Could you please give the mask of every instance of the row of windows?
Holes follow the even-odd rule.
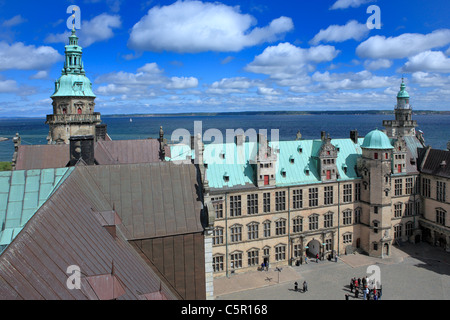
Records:
[[[397,218],[404,216],[409,216],[416,215],[420,213],[420,202],[418,201],[416,202],[398,203],[394,204],[394,217]]]
[[[411,236],[413,233],[414,228],[414,224],[413,222],[409,222],[405,224],[405,235],[407,236]],[[400,239],[402,236],[402,231],[403,227],[400,223],[399,225],[394,226],[394,239]]]
[[[446,200],[446,183],[442,181],[436,181],[436,200],[441,202],[445,202]],[[422,178],[422,195],[425,197],[431,198],[431,180],[427,178]]]
[[[407,177],[409,178],[405,178],[405,187],[403,190],[403,179],[399,178],[394,180],[394,195],[396,196],[400,196],[404,194],[406,195],[415,194],[419,193],[419,186],[420,188],[419,178]]]
[[[231,269],[239,269],[244,267],[244,260],[246,257],[246,267],[258,267],[264,260],[264,258],[269,258],[271,253],[271,247],[264,247],[262,250],[262,258],[260,254],[261,249],[253,248],[247,251],[245,257],[244,252],[238,251],[232,252],[229,256],[229,261]],[[221,272],[225,271],[225,255],[221,254],[215,254],[212,263],[214,272]],[[275,261],[286,261],[287,245],[283,244],[280,244],[274,247],[274,257]],[[301,245],[295,244],[293,247],[293,257],[297,258],[304,254]],[[352,243],[353,239],[352,233],[345,233],[342,237],[344,244]],[[325,239],[325,251],[332,251],[332,239]]]
[[[361,189],[359,183],[355,184],[354,193],[353,192],[353,184],[347,184],[343,185],[343,203],[351,203],[354,196],[354,201],[359,201]],[[242,216],[242,195],[236,195],[234,196],[230,196],[229,213],[231,217]],[[249,194],[247,197],[247,214],[251,215],[260,213],[258,211],[259,198],[258,194]],[[304,208],[304,204],[303,189],[294,189],[292,192],[292,205],[293,209],[300,209]],[[275,211],[285,211],[287,207],[286,202],[286,191],[277,191],[275,194]],[[319,187],[312,187],[307,189],[308,193],[308,203],[309,207],[319,207]],[[223,197],[215,197],[211,199],[215,209],[216,217],[219,219],[224,217],[224,210]],[[324,205],[332,205],[334,202],[334,186],[326,186],[323,191]],[[263,212],[266,213],[271,212],[271,192],[267,192],[263,194]]]
[[[246,227],[247,237],[248,240],[255,240],[261,237],[266,238],[273,236],[287,235],[287,226],[286,219],[281,218],[274,222],[275,229],[272,232],[272,223],[269,219],[262,223],[262,231],[260,228],[260,223],[254,222],[249,223]],[[353,211],[349,209],[343,211],[342,225],[350,225],[353,223],[360,223],[361,215],[361,209],[358,208]],[[244,229],[243,225],[235,224],[229,227],[230,242],[234,243],[243,241],[243,237]],[[215,227],[213,231],[213,245],[219,245],[224,244],[224,227]],[[292,219],[292,233],[299,233],[304,231],[303,217],[298,216]],[[313,214],[308,217],[308,230],[313,231],[319,229],[319,214]],[[329,212],[323,215],[323,228],[330,228],[334,226],[334,212]]]

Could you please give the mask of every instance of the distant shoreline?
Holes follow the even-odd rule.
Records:
[[[355,111],[356,110],[340,111],[333,110],[331,111],[255,111],[233,112],[219,112],[215,113],[207,112],[177,113],[153,114],[103,114],[100,116],[107,118],[136,117],[170,117],[209,116],[254,115],[326,115],[390,115],[394,114],[394,110],[377,110]],[[413,115],[422,115],[435,114],[450,115],[450,111],[420,110],[413,111]],[[0,120],[19,119],[45,119],[45,117],[16,117],[0,117]]]

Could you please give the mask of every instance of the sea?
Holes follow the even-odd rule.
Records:
[[[271,130],[278,129],[279,141],[295,140],[298,132],[302,134],[302,139],[320,139],[321,132],[325,131],[333,138],[350,138],[350,130],[358,130],[359,137],[364,137],[367,133],[375,129],[383,130],[382,120],[394,120],[394,115],[372,114],[312,114],[308,115],[288,114],[230,114],[220,115],[205,115],[141,116],[112,116],[102,115],[102,122],[107,124],[107,132],[113,140],[118,140],[158,138],[161,125],[164,131],[164,137],[170,141],[178,138],[172,138],[176,132],[188,132],[192,135],[199,130],[203,133],[209,129],[219,129],[225,139],[227,130],[234,130],[241,129],[245,131],[253,129],[257,132],[265,133],[270,138]],[[49,129],[44,118],[0,118],[0,137],[10,138],[9,140],[0,142],[0,161],[11,161],[14,150],[12,139],[17,132],[21,137],[21,143],[26,145],[45,144]],[[450,114],[419,114],[412,117],[418,122],[418,130],[423,131],[426,144],[437,149],[447,149],[447,143],[450,139]],[[185,131],[176,131],[181,128]]]

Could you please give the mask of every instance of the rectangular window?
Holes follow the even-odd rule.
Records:
[[[413,228],[414,226],[412,222],[405,224],[405,235],[407,236],[411,236],[413,233]]]
[[[211,200],[212,203],[215,211],[216,217],[218,219],[224,218],[223,217],[223,197],[215,197],[211,198]]]
[[[352,222],[352,211],[350,210],[346,210],[344,211],[343,212],[343,225],[350,225]]]
[[[401,225],[396,225],[398,226],[394,226],[394,239],[400,239],[402,234],[402,229]]]
[[[398,218],[402,216],[402,203],[398,203],[394,205],[394,215],[397,219]]]
[[[309,205],[310,207],[314,207],[318,206],[318,188],[309,188]]]
[[[230,216],[233,217],[237,216],[241,216],[241,196],[239,195],[237,196],[231,196],[230,199]]]
[[[304,190],[300,189],[294,189],[293,192],[293,208],[296,209],[301,209],[303,206],[302,191]]]
[[[430,184],[430,179],[424,178],[422,180],[422,195],[425,197],[431,197]]]
[[[213,259],[213,272],[219,272],[224,271],[224,256],[222,255],[218,255],[220,256],[214,256]]]
[[[270,212],[270,193],[264,193],[263,196],[263,209],[265,213]]]
[[[445,182],[440,181],[436,181],[436,200],[441,202],[445,202],[446,184]]]
[[[285,196],[286,192],[285,191],[275,192],[275,198],[276,204],[275,202],[276,207],[276,211],[282,211],[286,210],[286,201]]]
[[[331,212],[324,214],[324,228],[328,228],[333,227],[333,213]]]
[[[445,213],[447,213],[443,210],[444,209],[438,208],[436,210],[436,222],[437,224],[445,226]]]
[[[264,233],[264,237],[270,237],[271,233],[271,225],[270,221],[267,221],[263,223]]]
[[[407,202],[409,203],[405,203],[405,216],[412,216],[413,214],[413,202]]]
[[[347,202],[352,202],[352,184],[347,184],[343,185],[343,202],[349,203]]]
[[[230,242],[237,242],[242,241],[242,226],[238,225],[234,226],[233,225],[230,229]]]
[[[238,253],[234,253],[230,254],[230,257],[231,269],[237,269],[242,268],[242,253],[240,252]]]
[[[352,234],[350,233],[346,234],[344,234],[343,237],[343,243],[345,244],[352,243]]]
[[[309,218],[309,230],[317,230],[318,228],[318,220],[319,216],[317,215],[311,215]]]
[[[259,264],[259,251],[257,250],[250,250],[252,251],[248,251],[248,266],[258,266]]]
[[[286,259],[286,246],[282,245],[280,246],[275,247],[275,260],[278,261],[282,261]]]
[[[356,183],[355,186],[355,201],[359,201],[361,200],[360,196],[361,198],[361,183]]]
[[[408,194],[413,194],[413,179],[411,176],[410,178],[406,178],[405,185],[405,193]]]
[[[362,209],[360,208],[356,208],[354,212],[355,213],[354,218],[354,222],[355,224],[360,223],[361,223],[361,215]]]
[[[327,205],[333,204],[333,186],[328,186],[324,187],[324,204]]]
[[[276,231],[276,235],[282,235],[286,234],[286,220],[282,219],[279,220],[275,222]]]
[[[293,219],[293,233],[298,233],[303,231],[303,219],[301,217],[297,217]]]
[[[395,196],[399,196],[402,195],[402,179],[395,179]]]
[[[223,244],[223,228],[219,227],[215,227],[213,231],[213,245],[218,245]]]
[[[259,235],[259,225],[257,223],[253,223],[248,225],[248,239],[251,240],[258,239]]]
[[[258,194],[249,194],[251,195],[247,195],[247,212],[249,215],[258,213]]]
[[[325,251],[327,251],[327,252],[332,250],[332,239],[326,239],[325,242]]]

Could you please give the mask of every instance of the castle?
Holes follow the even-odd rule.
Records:
[[[63,197],[73,189],[82,194],[80,201],[87,201],[82,217],[88,219],[87,207],[96,208],[96,215],[109,217],[108,231],[131,245],[164,282],[165,297],[186,299],[211,298],[213,294],[212,278],[258,269],[262,263],[276,266],[300,264],[308,256],[330,259],[357,251],[382,259],[389,256],[393,245],[406,241],[414,243],[426,241],[450,251],[450,206],[448,192],[450,176],[450,151],[433,149],[427,146],[420,131],[416,132],[417,122],[413,120],[409,94],[403,80],[398,94],[394,120],[383,121],[384,131],[374,130],[361,138],[356,130],[351,131],[348,138],[335,139],[323,131],[320,139],[302,140],[300,135],[293,141],[270,141],[262,133],[252,142],[243,134],[236,135],[234,142],[204,144],[199,136],[192,137],[190,145],[168,144],[161,127],[159,139],[115,141],[109,137],[98,113],[94,112],[95,98],[90,81],[86,76],[76,35],[73,31],[66,49],[66,61],[53,95],[53,114],[46,116],[49,127],[48,146],[20,146],[20,136],[15,137],[12,178],[0,180],[0,184],[13,188],[15,176],[49,175],[46,170],[66,169],[33,208],[17,207],[20,222],[4,220],[14,229],[3,228],[1,236],[3,255],[21,238],[21,230],[34,223],[43,210],[51,211],[51,198],[69,201]],[[175,253],[184,260],[185,269],[169,258]],[[53,214],[65,215],[65,210],[55,207]],[[0,275],[8,270],[0,263]],[[147,291],[157,292],[151,284]],[[92,194],[101,198],[101,203],[93,198]],[[185,280],[181,286],[180,277]]]

